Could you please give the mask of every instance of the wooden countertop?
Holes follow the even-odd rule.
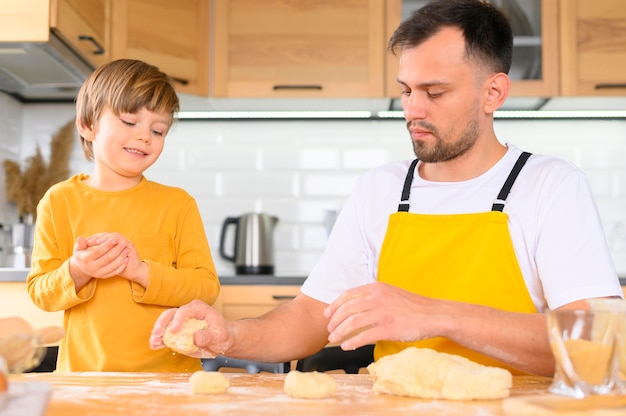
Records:
[[[52,393],[49,400],[46,416],[111,415],[210,415],[274,415],[278,414],[291,415],[400,415],[413,414],[436,415],[502,415],[502,400],[480,401],[460,401],[428,400],[375,394],[371,391],[372,381],[369,375],[332,374],[339,386],[336,397],[318,400],[289,398],[283,391],[284,374],[269,374],[225,373],[232,385],[224,395],[195,395],[191,393],[188,381],[190,374],[174,373],[30,373],[9,376],[13,387],[45,383],[52,384]],[[511,396],[542,394],[546,392],[551,379],[531,376],[516,376]]]

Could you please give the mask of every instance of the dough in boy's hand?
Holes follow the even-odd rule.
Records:
[[[230,386],[230,382],[224,374],[214,371],[209,372],[205,371],[198,371],[191,375],[189,380],[191,391],[195,394],[218,394],[225,393]]]
[[[193,318],[185,322],[179,332],[173,334],[170,330],[170,326],[167,327],[163,336],[163,342],[166,346],[179,353],[186,354],[197,352],[198,348],[194,343],[193,335],[194,336],[195,331],[207,328],[207,322]]]

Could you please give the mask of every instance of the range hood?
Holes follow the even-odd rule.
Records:
[[[180,94],[181,109],[177,119],[184,120],[218,119],[227,120],[264,119],[403,119],[401,104],[399,99],[385,98],[354,99],[324,98],[291,99],[287,98],[250,98],[246,99],[226,98],[209,98]],[[504,119],[626,119],[626,97],[555,97],[551,98],[533,97],[509,97],[505,103],[495,114],[495,118]]]
[[[94,68],[84,61],[59,39],[52,31],[48,42],[0,42],[0,91],[8,94],[23,102],[72,102],[83,82]]]

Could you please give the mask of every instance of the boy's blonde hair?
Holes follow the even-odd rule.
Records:
[[[107,106],[116,116],[125,113],[134,113],[145,107],[148,111],[162,111],[171,115],[169,125],[173,123],[174,113],[179,112],[179,101],[171,80],[167,75],[154,66],[138,60],[126,59],[120,59],[105,64],[96,69],[81,86],[76,99],[77,123],[87,126],[93,126],[98,120],[103,109]],[[92,161],[94,157],[92,142],[85,140],[81,135],[81,143],[84,154],[88,161]]]

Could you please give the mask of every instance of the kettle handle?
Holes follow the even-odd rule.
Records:
[[[226,254],[224,247],[225,238],[227,229],[230,224],[238,224],[238,217],[227,217],[224,221],[222,226],[220,238],[220,243],[219,250],[221,257],[227,260],[234,262],[235,260],[235,246],[233,246],[233,254],[231,255]]]

